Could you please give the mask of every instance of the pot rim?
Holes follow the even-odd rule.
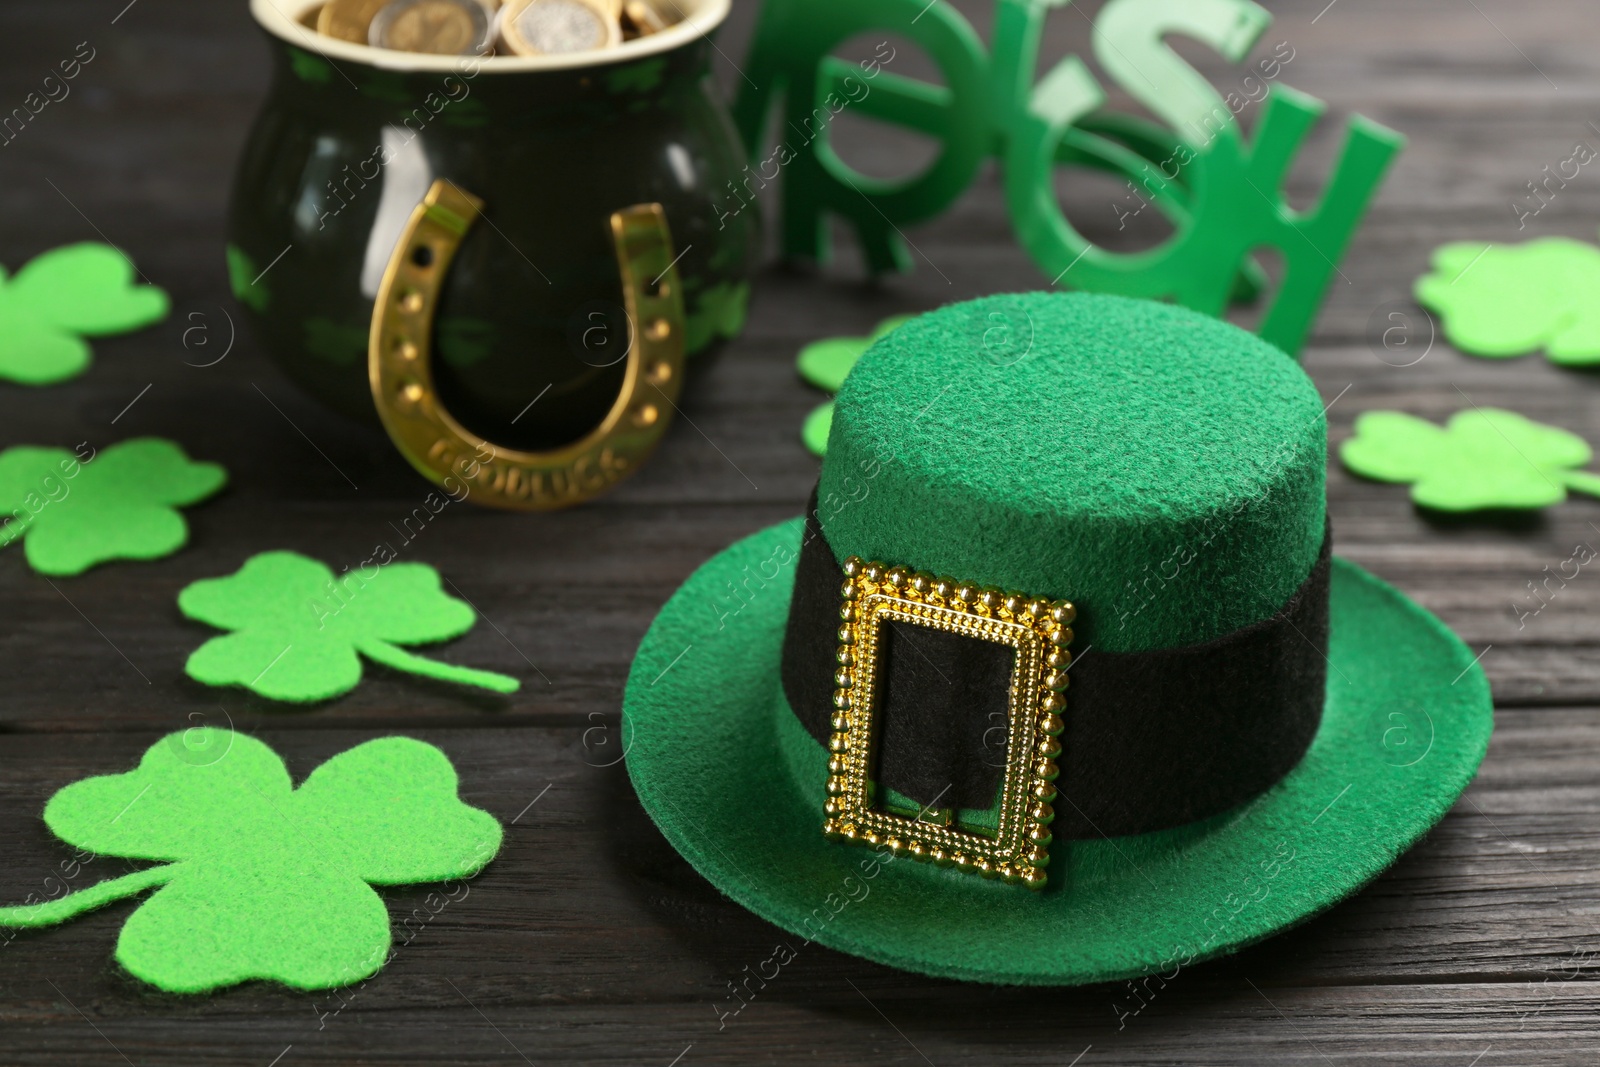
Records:
[[[731,0],[671,0],[680,10],[689,9],[684,19],[662,31],[609,49],[549,56],[497,56],[485,58],[404,52],[347,42],[320,34],[298,22],[299,16],[320,0],[251,0],[250,12],[260,26],[284,42],[331,59],[402,72],[460,73],[475,66],[473,73],[520,73],[602,67],[669,52],[708,34],[725,20],[731,8]]]

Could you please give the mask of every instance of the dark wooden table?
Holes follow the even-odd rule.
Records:
[[[798,512],[817,473],[796,432],[818,397],[794,377],[795,350],[821,333],[860,333],[885,315],[995,291],[1039,288],[1044,281],[1013,242],[992,171],[946,217],[911,233],[922,254],[913,275],[862,285],[851,246],[827,272],[764,271],[746,331],[696,389],[654,463],[606,499],[566,513],[531,517],[449,508],[407,551],[446,573],[489,620],[448,650],[451,661],[512,672],[527,683],[515,699],[484,700],[375,669],[350,697],[312,710],[288,710],[187,680],[183,660],[210,632],[179,617],[174,597],[188,580],[231,572],[253,551],[287,547],[330,560],[360,560],[427,491],[381,436],[328,414],[289,387],[248,335],[218,365],[200,368],[228,339],[222,220],[233,159],[267,81],[266,52],[239,0],[9,0],[0,8],[0,112],[8,112],[84,40],[96,51],[66,100],[50,105],[0,152],[0,259],[9,267],[70,240],[106,239],[126,249],[175,302],[167,324],[132,337],[96,342],[97,365],[77,382],[37,392],[0,385],[0,445],[168,435],[232,472],[228,493],[191,513],[192,546],[163,562],[112,565],[53,584],[27,570],[16,548],[0,556],[0,897],[21,901],[69,855],[38,819],[45,798],[79,777],[128,769],[159,736],[202,722],[248,730],[283,753],[297,779],[331,755],[378,734],[402,732],[442,745],[460,769],[465,797],[508,824],[505,850],[464,900],[441,911],[360,991],[312,995],[256,984],[197,999],[160,995],[119,972],[110,955],[129,902],[0,947],[0,1064],[615,1063],[1189,1064],[1398,1063],[1451,1066],[1593,1062],[1600,1044],[1600,916],[1600,608],[1587,571],[1520,626],[1511,605],[1581,542],[1600,545],[1600,507],[1580,499],[1519,524],[1442,523],[1415,512],[1402,489],[1359,483],[1333,465],[1328,483],[1339,552],[1394,582],[1446,620],[1482,655],[1498,701],[1498,728],[1479,778],[1440,826],[1369,889],[1320,918],[1231,959],[1186,971],[1119,1030],[1120,985],[1063,991],[989,989],[913,977],[820,949],[808,950],[725,1028],[717,1018],[732,978],[769,955],[776,931],[718,895],[663,842],[639,807],[617,758],[618,703],[632,653],[658,607],[693,568],[731,540]],[[1303,362],[1328,400],[1335,442],[1364,408],[1394,407],[1439,420],[1470,403],[1499,404],[1600,440],[1600,382],[1532,357],[1507,364],[1465,358],[1440,341],[1416,364],[1428,327],[1412,310],[1417,345],[1402,359],[1374,342],[1437,244],[1455,238],[1507,242],[1550,233],[1592,239],[1600,211],[1600,176],[1586,169],[1520,232],[1510,203],[1579,142],[1600,146],[1600,77],[1591,7],[1575,0],[1316,0],[1281,5],[1264,41],[1296,50],[1282,79],[1329,101],[1336,120],[1357,109],[1411,137],[1332,289]],[[1113,241],[1118,183],[1079,177],[1061,192],[1090,234]],[[1290,185],[1299,204],[1314,196],[1343,128],[1324,122]],[[1085,49],[1087,21],[1071,8],[1053,13],[1046,59]],[[851,150],[865,166],[893,169],[897,141],[856,137]],[[739,58],[755,11],[741,0],[721,48]],[[422,893],[386,893],[397,922]],[[963,5],[987,33],[987,3]]]

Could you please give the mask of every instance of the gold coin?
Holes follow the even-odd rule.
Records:
[[[452,55],[480,54],[488,45],[490,18],[488,11],[478,0],[392,0],[372,20],[369,30],[368,43],[376,47],[413,52]]]
[[[368,34],[370,25],[375,17],[390,0],[329,0],[318,15],[316,29],[321,33],[341,40],[364,45],[369,43]]]
[[[654,5],[645,0],[625,0],[622,13],[625,34],[631,37],[638,37],[656,33],[666,29],[669,24]]]
[[[621,42],[621,30],[613,5],[605,0],[510,0],[504,7],[501,22],[501,33],[512,52],[526,56],[574,53],[612,47]]]

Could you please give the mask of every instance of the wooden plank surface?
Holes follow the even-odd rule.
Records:
[[[1482,655],[1498,700],[1497,732],[1481,776],[1436,831],[1362,895],[1233,959],[1184,971],[1135,1015],[1125,986],[1017,992],[920,979],[812,947],[734,1017],[726,984],[769,955],[778,932],[717,895],[655,833],[615,760],[618,700],[632,653],[658,607],[697,564],[734,539],[799,511],[817,470],[795,438],[817,396],[793,377],[794,350],[821,333],[862,332],[884,315],[1045,282],[1014,243],[992,170],[944,218],[910,232],[920,252],[915,274],[863,285],[847,240],[833,269],[763,271],[746,332],[693,386],[680,421],[651,465],[608,498],[566,514],[521,517],[449,507],[404,554],[437,565],[490,620],[450,648],[452,661],[516,673],[526,685],[514,698],[475,697],[375,670],[354,694],[327,707],[294,712],[187,681],[181,664],[209,631],[180,619],[173,599],[190,579],[229,572],[261,548],[293,548],[335,561],[359,561],[426,492],[380,436],[328,414],[289,387],[248,335],[217,365],[202,369],[183,332],[200,324],[219,347],[228,334],[222,219],[233,160],[266,84],[266,56],[241,0],[10,0],[0,11],[0,108],[10,108],[82,40],[97,50],[67,100],[49,106],[0,156],[0,261],[13,268],[47,247],[97,237],[122,245],[175,302],[167,324],[133,337],[96,341],[97,366],[79,381],[37,393],[0,387],[0,446],[166,434],[233,473],[229,493],[191,513],[192,546],[164,562],[110,567],[54,584],[28,572],[16,550],[0,555],[0,901],[36,891],[68,855],[37,818],[51,792],[85,775],[125,769],[160,735],[205,721],[255,733],[282,752],[296,775],[372,735],[402,732],[442,745],[460,769],[465,797],[511,824],[503,855],[461,901],[428,915],[423,893],[387,892],[403,948],[387,971],[360,989],[311,996],[256,984],[202,999],[160,996],[120,973],[109,957],[128,904],[0,945],[0,1064],[584,1063],[1229,1064],[1337,1063],[1502,1064],[1594,1062],[1600,967],[1600,607],[1586,571],[1536,616],[1520,619],[1512,606],[1580,541],[1600,545],[1600,507],[1580,499],[1519,524],[1447,523],[1418,514],[1402,491],[1328,473],[1338,549],[1436,611]],[[1282,79],[1331,103],[1290,186],[1297,203],[1313,198],[1352,109],[1396,127],[1410,139],[1331,291],[1304,362],[1328,401],[1334,443],[1363,409],[1388,406],[1439,419],[1471,403],[1503,405],[1600,440],[1600,382],[1534,358],[1495,364],[1454,353],[1406,299],[1432,248],[1447,240],[1513,241],[1552,234],[1592,239],[1600,212],[1600,173],[1585,171],[1520,233],[1509,202],[1579,140],[1600,146],[1600,84],[1589,9],[1575,0],[1336,0],[1277,4],[1266,41],[1295,47]],[[1114,185],[1063,182],[1064,204],[1094,238],[1115,240]],[[1085,49],[1088,22],[1071,7],[1051,14],[1045,60]],[[857,136],[843,147],[862,166],[891,172],[906,159],[895,140]],[[1409,315],[1422,359],[1410,366],[1375,340],[1395,309]],[[721,50],[741,57],[755,7],[739,0]],[[960,5],[987,34],[987,4]],[[117,860],[99,860],[79,880],[113,873]],[[1238,72],[1203,62],[1220,85]]]

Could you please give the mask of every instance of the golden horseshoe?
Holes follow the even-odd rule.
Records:
[[[581,440],[549,451],[531,452],[493,444],[462,426],[439,402],[432,377],[431,346],[434,309],[446,273],[463,237],[481,212],[484,203],[447,180],[436,180],[411,216],[391,256],[376,297],[369,341],[369,379],[374,402],[388,435],[405,458],[428,479],[449,490],[451,477],[467,487],[469,498],[486,505],[517,510],[551,510],[587,501],[634,471],[660,440],[675,409],[682,384],[684,353],[683,301],[665,213],[658,203],[634,205],[612,213],[610,221],[631,335],[622,389],[604,420]]]

